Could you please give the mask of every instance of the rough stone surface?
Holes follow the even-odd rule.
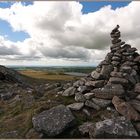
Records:
[[[98,80],[102,79],[103,76],[101,75],[102,74],[96,71],[94,71],[91,73],[91,77],[94,79]]]
[[[93,92],[95,97],[103,99],[112,99],[115,95],[120,96],[122,96],[125,92],[123,87],[121,86],[123,85],[117,84],[110,84],[112,85],[107,85],[102,88],[98,88],[93,90],[92,92]]]
[[[75,94],[76,88],[72,87],[69,87],[69,88],[65,90],[62,94],[62,96],[73,96]]]
[[[117,117],[119,118],[111,119],[107,119],[103,121],[95,123],[95,126],[90,129],[89,134],[90,134],[90,138],[134,138],[138,137],[138,135],[131,122],[130,121],[125,119],[125,117]]]
[[[140,100],[140,93],[136,98],[136,99]]]
[[[110,74],[113,69],[113,66],[111,65],[103,65],[101,72],[101,75],[103,75],[103,78],[106,78],[104,79],[109,78]]]
[[[131,120],[137,121],[140,120],[140,114],[127,102],[126,102],[118,97],[116,96],[114,96],[112,100],[112,102],[114,105],[117,111],[128,119]]]
[[[80,132],[82,136],[89,136],[89,130],[93,128],[91,127],[94,127],[94,124],[91,122],[86,122],[84,123],[78,127],[79,131]]]
[[[85,96],[84,97],[88,100],[92,98],[93,96],[94,98],[94,93],[87,93],[83,95]]]
[[[84,105],[84,103],[74,103],[67,106],[67,107],[71,109],[72,110],[78,110],[82,109],[82,108]]]
[[[83,94],[89,91],[89,88],[86,86],[79,86],[77,90],[78,91]]]
[[[109,80],[110,83],[115,84],[119,84],[124,85],[128,84],[128,80],[124,78],[115,77],[111,77]]]
[[[140,94],[140,83],[137,83],[135,86],[134,92],[135,90],[135,92]]]
[[[73,88],[76,88],[75,93],[75,101],[84,103],[84,106],[76,106],[77,110],[81,109],[82,113],[88,118],[92,118],[98,114],[100,119],[105,121],[105,123],[99,122],[95,128],[100,131],[93,130],[94,126],[89,132],[88,124],[86,124],[82,127],[81,134],[84,136],[90,133],[91,138],[100,136],[100,138],[110,137],[111,138],[117,138],[121,137],[126,138],[132,137],[137,135],[129,120],[132,120],[133,122],[140,121],[140,109],[139,105],[140,99],[139,95],[140,91],[140,58],[136,48],[131,47],[131,45],[127,44],[119,38],[122,36],[119,30],[119,25],[117,25],[110,34],[111,38],[112,45],[110,47],[110,52],[106,55],[105,59],[100,62],[96,69],[89,74],[84,78],[82,78],[73,84]],[[122,115],[128,120],[120,118],[116,118]],[[126,125],[122,124],[126,122]]]
[[[85,105],[85,106],[96,109],[96,110],[100,110],[101,109],[100,106],[89,100],[86,100]]]
[[[44,111],[41,113],[33,117],[32,120],[34,128],[36,131],[43,132],[48,136],[55,136],[61,133],[68,128],[71,127],[75,125],[75,119],[71,112],[68,108],[63,105],[59,105],[59,106],[52,108],[49,110]]]
[[[96,104],[100,106],[102,108],[104,108],[111,104],[111,100],[108,100],[96,98],[92,98],[92,101]]]
[[[89,81],[84,84],[87,86],[92,86],[98,88],[102,87],[103,86],[105,81],[103,80],[98,80],[94,81]]]
[[[138,133],[140,134],[140,122],[138,122],[134,124],[135,127]]]
[[[138,100],[132,100],[129,102],[133,107],[133,108],[140,112],[140,101]]]
[[[84,102],[86,100],[83,94],[79,92],[78,91],[75,95],[75,101],[80,102]]]

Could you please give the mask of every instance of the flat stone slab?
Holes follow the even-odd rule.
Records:
[[[96,104],[100,106],[102,108],[104,108],[111,104],[111,100],[108,100],[96,98],[92,98],[92,101]]]
[[[48,136],[52,137],[57,135],[61,133],[68,128],[74,126],[75,124],[75,119],[71,112],[69,108],[68,108],[63,105],[59,105],[59,106],[54,107],[48,110],[44,111],[37,115],[32,118],[33,125],[35,130],[39,132],[43,132],[44,133]]]
[[[67,107],[71,109],[71,110],[75,110],[76,111],[82,109],[82,108],[84,105],[84,103],[74,103],[67,106]]]
[[[97,88],[92,91],[94,93],[94,97],[100,98],[103,99],[112,99],[115,95],[118,96],[122,96],[125,92],[122,85],[118,84],[113,84],[109,85],[106,85],[102,88]]]
[[[69,88],[65,90],[62,94],[62,96],[73,96],[75,94],[76,88],[72,87],[69,87]]]

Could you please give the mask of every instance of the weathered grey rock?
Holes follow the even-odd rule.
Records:
[[[118,66],[120,63],[121,62],[115,61],[110,62],[115,66]]]
[[[121,77],[123,77],[123,73],[121,72],[113,72],[115,71],[111,72],[110,76],[115,77],[123,78]]]
[[[1,75],[0,73],[1,77],[0,79],[3,80],[5,80],[11,82],[18,83],[24,85],[29,85],[27,84],[28,82],[23,75],[16,71],[12,69],[8,68],[5,67],[0,65],[0,71]]]
[[[83,78],[79,80],[74,83],[73,84],[74,87],[84,86],[86,80]]]
[[[114,55],[114,56],[121,57],[122,57],[122,54],[120,53],[115,52]]]
[[[75,94],[76,90],[77,89],[73,87],[69,87],[69,88],[65,90],[62,94],[62,96],[73,96]]]
[[[89,88],[86,86],[80,86],[77,88],[77,92],[78,91],[83,94],[89,91]]]
[[[116,96],[114,96],[112,100],[112,102],[114,105],[116,109],[119,113],[127,118],[127,119],[136,121],[140,120],[140,114],[127,102],[126,102],[118,97]]]
[[[132,70],[133,69],[129,66],[124,66],[120,68],[120,72],[127,73],[129,73],[130,74]]]
[[[122,48],[123,48],[127,50],[127,49],[131,48],[131,45],[127,44],[123,45]]]
[[[103,86],[105,82],[105,80],[97,80],[95,81],[88,81],[84,84],[87,86],[92,86],[98,88]]]
[[[118,39],[113,39],[112,42],[112,44],[115,44],[121,42],[121,39],[120,39],[116,38]]]
[[[94,93],[94,97],[100,98],[103,99],[112,99],[115,95],[119,96],[123,96],[125,92],[122,86],[123,85],[117,84],[113,84],[109,85],[106,85],[102,88],[98,88],[93,90],[92,92]]]
[[[135,128],[139,134],[140,136],[140,122],[138,122],[134,124]]]
[[[137,83],[135,86],[134,92],[135,90],[135,92],[140,94],[140,83]]]
[[[110,83],[115,84],[120,84],[126,86],[128,84],[128,80],[124,78],[115,77],[111,77],[109,80]]]
[[[101,68],[99,67],[97,67],[96,70],[96,72],[100,73],[101,72]]]
[[[69,88],[70,87],[72,87],[72,83],[67,83],[63,85],[63,90],[65,90]]]
[[[81,110],[84,105],[84,103],[80,103],[82,102],[78,103],[74,103],[66,106],[72,110],[76,110],[74,111],[78,110]]]
[[[110,74],[113,69],[113,66],[111,65],[103,65],[102,67],[101,74],[103,77],[104,78],[109,78]]]
[[[127,61],[126,61],[120,66],[124,67],[122,66],[135,66],[137,64],[135,62]]]
[[[93,102],[89,100],[86,100],[85,105],[85,106],[96,109],[96,110],[100,110],[101,109],[100,106],[99,106]]]
[[[96,104],[100,106],[102,108],[104,108],[111,104],[111,100],[108,100],[96,98],[92,98],[92,101]]]
[[[135,98],[138,100],[140,100],[140,94]]]
[[[111,58],[113,57],[113,53],[108,53],[105,58],[105,59],[107,62],[111,62]]]
[[[100,118],[103,120],[109,119],[113,119],[119,116],[121,115],[115,110],[117,109],[112,108],[114,107],[109,106],[100,114]]]
[[[135,77],[130,74],[127,74],[123,77],[126,79],[132,84],[135,85],[137,81],[136,81]]]
[[[118,62],[122,59],[120,57],[114,56],[112,58],[113,61],[118,61]]]
[[[104,60],[100,62],[99,65],[100,66],[102,67],[104,65],[109,65],[109,62],[105,60]]]
[[[75,101],[80,102],[84,102],[86,100],[83,94],[79,92],[75,93]]]
[[[118,47],[125,44],[125,42],[123,40],[122,42],[118,42],[118,43],[112,45],[112,47],[115,47],[113,48]]]
[[[86,113],[86,116],[90,117],[91,115],[91,113],[85,108],[82,109],[82,110],[85,115]]]
[[[132,100],[128,102],[133,106],[133,108],[140,112],[140,101],[138,100]]]
[[[111,48],[111,52],[114,53],[120,50],[121,48],[121,46],[116,46],[116,48],[113,44],[110,48]]]
[[[138,135],[131,122],[130,121],[125,119],[125,117],[118,117],[114,119],[109,119],[99,122],[95,123],[95,126],[90,128],[89,132],[90,138],[134,138],[138,137]]]
[[[44,85],[41,87],[39,87],[39,91],[43,90],[43,87],[44,89],[44,91],[42,92],[46,91],[53,90],[58,87],[58,84],[60,83],[56,83],[54,84],[50,84],[52,85],[45,86],[45,89],[44,86]]]
[[[138,56],[134,59],[134,62],[139,62],[140,64],[140,55]]]
[[[117,34],[112,34],[111,37],[114,38],[119,38],[120,37],[120,33],[115,33]],[[117,42],[117,44],[118,44],[118,43]]]
[[[53,137],[61,133],[66,130],[66,129],[71,127],[75,125],[75,119],[71,112],[69,108],[68,108],[63,105],[59,105],[59,106],[54,107],[48,110],[44,111],[39,114],[35,116],[33,116],[32,120],[34,128],[36,131],[45,133],[48,136]]]
[[[128,48],[127,51],[128,52],[133,52],[137,51],[137,49],[133,47],[132,48]]]
[[[100,72],[99,74],[97,71],[93,71],[91,74],[91,77],[94,79],[99,80],[103,78],[103,77]]]
[[[112,30],[111,34],[113,34],[119,31],[120,30],[118,30],[120,26],[118,25]]]
[[[127,56],[126,59],[128,61],[133,61],[134,59],[135,58],[131,55],[129,56]]]
[[[86,122],[84,123],[78,127],[78,129],[81,135],[84,136],[89,136],[89,130],[93,128],[91,127],[94,127],[94,124],[91,122]]]
[[[84,97],[88,100],[92,98],[93,96],[94,98],[94,93],[87,93],[83,95],[85,96]]]

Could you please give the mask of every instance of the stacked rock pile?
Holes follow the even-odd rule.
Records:
[[[73,103],[66,106],[60,105],[44,111],[37,115],[33,116],[32,120],[34,128],[28,135],[33,132],[40,133],[53,138],[56,136],[61,137],[59,134],[65,133],[64,130],[69,131],[69,136],[75,137],[74,134],[76,131],[77,135],[80,131],[80,137],[85,138],[85,137],[92,138],[140,138],[140,56],[137,52],[136,48],[132,48],[130,45],[126,44],[120,38],[121,34],[119,30],[119,24],[112,30],[111,34],[112,42],[111,51],[106,55],[105,60],[100,63],[97,67],[95,71],[91,72],[88,76],[79,80],[72,84],[71,83],[65,84],[65,86],[57,93],[63,96],[73,96],[75,100]],[[84,124],[77,125],[77,120],[83,118],[82,123]],[[53,86],[47,88],[47,90],[55,87]],[[80,116],[74,117],[80,112]]]
[[[140,56],[136,48],[131,47],[129,44],[125,44],[120,38],[121,34],[119,30],[119,25],[117,25],[112,31],[110,34],[112,39],[111,42],[112,42],[112,46],[110,48],[111,51],[106,55],[105,60],[102,61],[97,67],[95,71],[91,72],[91,74],[84,78],[82,78],[74,83],[72,87],[70,87],[63,92],[61,96],[75,96],[75,101],[77,102],[69,105],[68,106],[69,108],[73,110],[79,110],[83,109],[84,106],[97,110],[101,110],[99,109],[105,108],[111,105],[115,107],[115,108],[120,114],[124,116],[130,120],[139,121],[140,119],[140,113],[139,115],[140,109]]]

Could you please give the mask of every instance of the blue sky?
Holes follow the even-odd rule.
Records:
[[[111,5],[112,9],[115,9],[121,7],[127,6],[130,2],[128,1],[124,2],[126,1],[122,2],[109,2],[101,1],[99,2],[80,2],[83,6],[82,12],[84,13],[93,12],[97,11],[98,10],[102,7],[109,5]]]
[[[22,41],[30,36],[27,33],[23,32],[14,32],[10,26],[9,23],[0,19],[0,27],[1,27],[0,31],[0,35],[4,36],[9,40],[13,41],[14,42],[18,41]],[[102,7],[109,5],[111,5],[113,10],[114,9],[115,9],[119,7],[123,7],[129,4],[128,0],[127,2],[105,2],[101,1],[103,2],[99,1],[101,2],[80,2],[83,6],[82,12],[86,14],[86,13],[93,12],[97,11],[98,10]],[[0,8],[9,8],[13,3],[14,2],[0,2]],[[29,5],[33,3],[31,2],[22,2],[22,4],[27,5]]]

